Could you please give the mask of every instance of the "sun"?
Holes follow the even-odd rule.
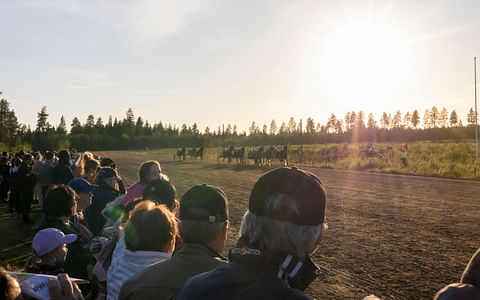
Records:
[[[351,23],[340,28],[332,33],[325,44],[322,75],[323,86],[331,99],[358,104],[351,107],[359,107],[358,102],[361,101],[370,105],[362,105],[366,107],[373,105],[379,101],[391,101],[393,95],[404,87],[405,79],[408,74],[408,55],[405,41],[399,33],[386,25],[369,23]]]

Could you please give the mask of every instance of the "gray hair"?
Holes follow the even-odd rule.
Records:
[[[190,220],[180,220],[178,226],[180,235],[184,242],[189,243],[207,243],[217,238],[221,233],[226,225],[227,221],[219,223],[212,223]]]
[[[300,225],[256,215],[248,210],[243,218],[240,230],[241,235],[247,239],[249,243],[256,243],[261,249],[268,250],[272,250],[285,252],[294,256],[299,259],[303,260],[306,256],[314,248],[315,243],[328,227],[326,223],[312,226],[308,225]],[[283,194],[276,194],[269,197],[265,202],[265,207],[266,211],[288,213],[286,214],[299,213],[295,201],[287,195]]]

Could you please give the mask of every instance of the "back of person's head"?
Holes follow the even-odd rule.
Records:
[[[0,300],[12,300],[17,299],[17,298],[21,293],[20,285],[19,285],[18,281],[8,274],[4,269],[0,267]]]
[[[22,159],[18,157],[16,157],[15,159],[14,157],[13,164],[12,162],[13,166],[17,166],[17,167],[21,165],[22,161]]]
[[[326,192],[319,179],[313,174],[294,168],[278,168],[267,173],[260,177],[252,190],[249,202],[249,209],[245,214],[241,226],[241,235],[249,242],[265,250],[288,253],[299,259],[303,259],[315,249],[326,227],[325,216]]]
[[[58,155],[59,160],[59,164],[64,165],[70,165],[70,155],[68,151],[66,150],[61,150]]]
[[[23,157],[23,161],[27,163],[31,162],[32,160],[33,162],[33,155],[29,154],[25,154]]]
[[[50,160],[54,158],[54,153],[49,151],[47,152],[46,152],[45,156],[45,160]]]
[[[461,283],[465,283],[473,285],[477,287],[478,288],[480,288],[480,249],[478,249],[472,257],[469,263],[464,271],[462,275],[461,282]]]
[[[117,171],[116,170],[109,167],[99,167],[98,170],[96,177],[95,183],[99,185],[100,186],[105,186],[106,182],[106,180],[113,177],[117,179],[115,180],[121,180],[121,179],[118,175]]]
[[[165,205],[157,205],[150,201],[142,201],[136,205],[125,228],[125,241],[127,249],[131,251],[150,251],[173,252],[173,248],[175,241],[175,236],[177,233],[177,224],[174,216]]]
[[[217,187],[209,185],[204,184],[191,187],[183,196],[180,201],[180,220],[179,227],[180,235],[185,243],[195,243],[206,244],[218,238],[222,233],[226,235],[226,230],[228,226],[228,201],[224,192]]]
[[[162,178],[156,179],[149,182],[146,186],[143,193],[143,200],[149,200],[153,201],[158,204],[163,204],[167,206],[173,212],[178,206],[178,201],[176,200],[177,196],[176,194],[176,190],[173,184],[168,180]]]
[[[144,184],[147,184],[151,179],[151,174],[152,166],[157,165],[159,170],[161,173],[161,167],[159,162],[158,161],[150,160],[152,161],[147,161],[143,163],[142,164],[140,167],[138,172],[139,176],[139,181]]]
[[[46,197],[44,201],[43,208],[46,218],[57,218],[71,216],[76,213],[76,209],[75,192],[71,187],[63,185],[53,185],[47,192]]]
[[[116,168],[116,165],[114,161],[110,158],[102,158],[100,161],[101,167],[110,167],[114,169]]]
[[[85,162],[84,169],[85,173],[87,174],[91,172],[96,172],[100,165],[99,161],[98,161],[94,159],[90,159]]]

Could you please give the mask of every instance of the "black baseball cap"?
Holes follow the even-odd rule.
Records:
[[[99,179],[103,179],[113,177],[117,178],[115,179],[117,180],[121,180],[121,179],[118,175],[115,169],[108,167],[102,167],[98,169],[97,177],[97,181]]]
[[[214,223],[224,222],[229,219],[228,212],[228,201],[226,195],[220,188],[205,184],[198,185],[191,188],[184,194],[180,201],[180,220],[190,220]]]
[[[318,177],[311,173],[294,167],[288,168],[284,167],[275,169],[266,173],[259,178],[252,190],[249,201],[249,211],[257,215],[301,225],[317,225],[322,224],[325,220],[326,193],[324,187]],[[265,200],[271,196],[277,194],[283,194],[289,196],[294,200],[297,207],[298,213],[294,213],[282,211],[267,211],[265,205]]]

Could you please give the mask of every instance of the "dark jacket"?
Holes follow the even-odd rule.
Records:
[[[226,259],[215,251],[204,245],[200,244],[186,243],[174,252],[172,258],[166,261],[155,264],[138,273],[124,283],[120,291],[119,299],[125,300],[142,299],[169,299],[180,286],[189,278],[197,274],[210,271],[215,268],[226,264]]]
[[[86,210],[85,216],[85,220],[92,234],[96,236],[101,234],[106,221],[105,217],[101,213],[104,208],[105,208],[106,204],[112,201],[119,196],[119,192],[115,190],[104,184],[102,184],[97,188],[92,191],[93,196],[92,199],[92,203]]]
[[[58,164],[53,170],[52,179],[52,183],[55,184],[65,184],[65,185],[73,179],[73,177],[71,169],[68,165],[64,164]]]
[[[38,230],[49,228],[57,228],[65,234],[77,234],[77,240],[73,243],[67,245],[68,250],[64,268],[65,272],[70,275],[69,276],[77,278],[88,279],[87,264],[93,263],[93,259],[90,253],[88,241],[83,241],[77,233],[70,223],[66,224],[59,219],[45,219],[39,227]]]
[[[226,266],[217,268],[207,273],[200,274],[191,278],[178,290],[173,299],[193,299],[197,300],[204,299],[312,299],[301,291],[290,287],[285,280],[277,277],[280,273],[280,266],[286,257],[272,253],[265,253],[261,250],[247,247],[239,242],[236,247],[230,251],[229,258],[229,262]]]

